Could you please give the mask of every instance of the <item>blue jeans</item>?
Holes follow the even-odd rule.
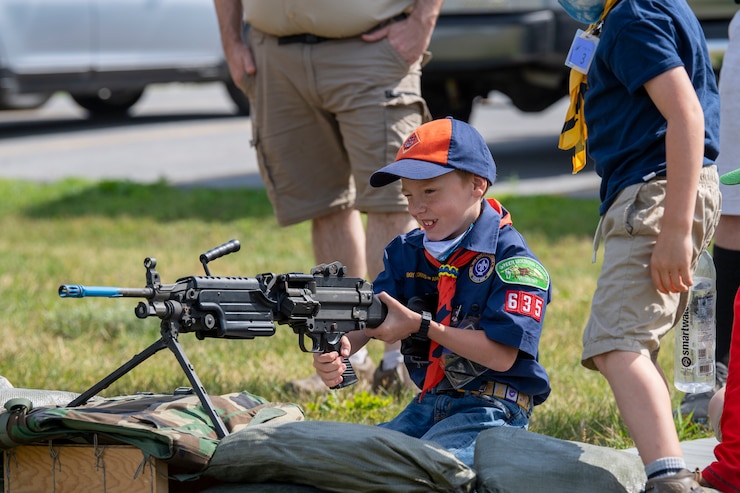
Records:
[[[379,426],[401,432],[410,436],[435,442],[452,453],[461,461],[471,467],[473,463],[476,439],[481,431],[490,428],[505,426],[527,429],[529,422],[529,413],[516,404],[490,396],[467,394],[452,395],[436,394],[429,391],[419,403],[418,396],[397,416],[390,422],[380,424]]]

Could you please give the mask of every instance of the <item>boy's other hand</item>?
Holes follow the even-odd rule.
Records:
[[[351,351],[351,345],[349,339],[344,335],[341,340],[341,354],[336,351],[325,353],[313,353],[313,365],[317,374],[328,387],[334,387],[343,381],[342,375],[347,367],[344,362],[344,358],[349,358]]]
[[[385,319],[381,325],[376,328],[367,328],[364,332],[366,336],[381,340],[387,343],[393,343],[405,339],[414,333],[418,331],[421,323],[421,315],[413,311],[385,292],[380,292],[377,296],[380,301],[385,305],[388,311]]]

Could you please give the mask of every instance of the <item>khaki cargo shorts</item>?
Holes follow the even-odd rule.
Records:
[[[353,207],[363,212],[385,213],[406,212],[407,203],[400,190],[400,182],[380,188],[370,188],[369,177],[373,172],[394,160],[397,151],[407,136],[427,119],[428,112],[420,88],[421,62],[409,66],[386,39],[373,43],[364,42],[358,37],[310,44],[300,43],[279,44],[277,38],[252,28],[249,38],[258,72],[247,79],[247,92],[252,108],[252,144],[256,150],[260,173],[280,225],[285,226]]]
[[[587,368],[596,369],[592,357],[616,350],[641,353],[655,361],[660,345],[660,340],[676,323],[685,309],[688,298],[688,293],[661,294],[653,285],[649,267],[651,256],[659,231],[664,210],[666,179],[654,179],[648,182],[629,186],[620,193],[600,222],[600,236],[604,244],[604,261],[592,302],[591,313],[584,332],[582,363]],[[721,203],[716,165],[702,168],[697,195],[692,234],[694,252],[692,261],[694,266],[701,251],[709,245],[719,218]]]

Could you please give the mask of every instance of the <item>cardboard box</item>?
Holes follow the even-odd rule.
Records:
[[[20,446],[4,452],[4,479],[5,493],[34,493],[45,492],[64,493],[95,492],[116,493],[168,493],[168,469],[166,463],[153,458],[146,462],[142,451],[134,447],[125,445],[56,445],[51,442],[41,445]]]

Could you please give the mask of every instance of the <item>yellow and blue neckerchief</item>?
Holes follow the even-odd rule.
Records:
[[[565,117],[565,122],[561,131],[558,147],[563,150],[574,149],[574,155],[572,156],[573,174],[575,174],[586,166],[586,143],[588,136],[586,124],[584,117],[584,94],[587,88],[587,75],[573,68],[570,70],[569,87],[570,104]],[[600,34],[603,22],[605,17],[618,0],[607,0],[603,11],[598,21],[590,25],[586,31],[597,38]]]

